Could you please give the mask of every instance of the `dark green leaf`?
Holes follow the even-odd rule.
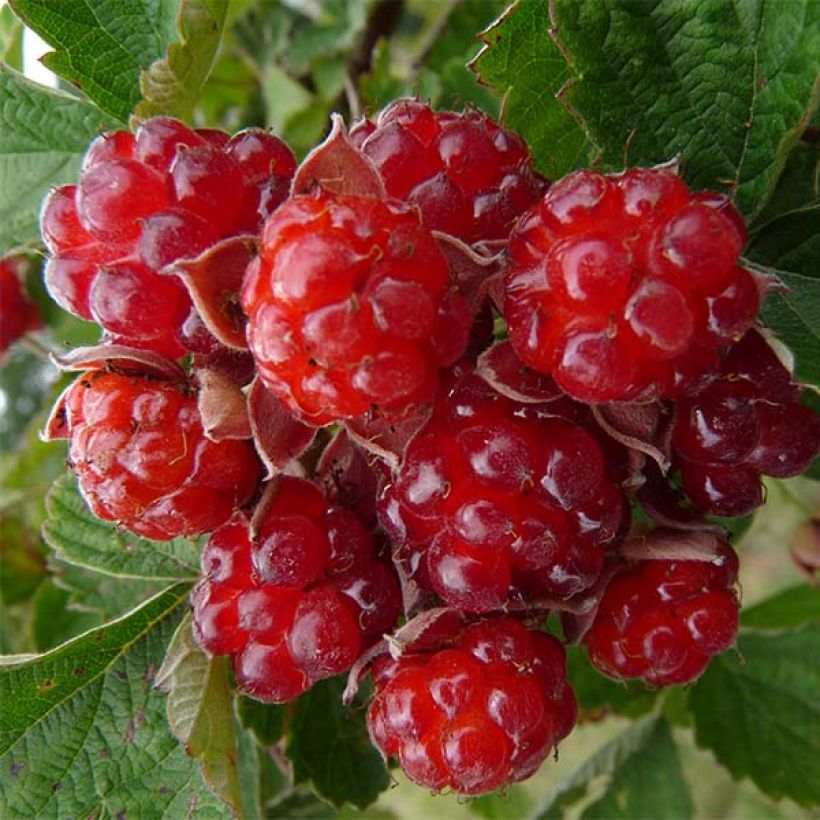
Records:
[[[39,243],[38,216],[41,200],[52,187],[76,180],[81,159],[91,139],[101,130],[112,125],[112,121],[93,106],[61,92],[51,90],[30,81],[6,66],[0,65],[0,204],[0,247],[5,252]]]
[[[136,117],[167,115],[189,120],[203,86],[210,72],[220,41],[229,0],[180,0],[178,18],[179,42],[171,43],[164,58],[155,62],[141,75],[140,84],[143,98],[134,111]]]
[[[755,231],[765,230],[765,224],[784,214],[797,213],[820,205],[820,145],[812,145],[801,143],[791,151],[778,181],[777,187],[767,204],[756,220]]]
[[[48,518],[43,527],[43,536],[56,555],[58,559],[107,574],[151,580],[175,580],[196,579],[199,569],[199,550],[195,541],[179,537],[170,541],[152,541],[138,537],[111,523],[100,520],[91,513],[79,492],[73,475],[68,473],[54,483],[47,498]]]
[[[310,781],[320,796],[339,807],[348,802],[362,809],[373,802],[390,783],[389,775],[380,754],[371,743],[367,732],[363,705],[357,700],[352,707],[344,707],[341,700],[344,682],[340,677],[319,682],[297,702],[289,728],[287,754],[293,765],[294,779],[297,784]]]
[[[264,746],[273,746],[283,735],[285,727],[286,708],[284,705],[263,703],[244,696],[240,696],[237,703],[237,710],[240,721],[245,728],[252,730],[259,743]]]
[[[723,187],[733,191],[740,211],[751,217],[761,210],[774,189],[790,149],[795,145],[819,100],[820,49],[817,36],[820,7],[814,0],[795,0],[774,4],[759,0],[730,3],[719,0],[649,0],[645,2],[584,0],[551,0],[550,13],[554,36],[575,75],[561,98],[580,118],[608,164],[644,165],[658,163],[680,154],[687,180],[696,187]]]
[[[125,123],[141,98],[139,83],[141,72],[164,55],[178,36],[176,22],[179,0],[60,0],[56,3],[51,0],[11,0],[11,5],[24,22],[56,50],[45,57],[43,62],[59,76],[81,88],[100,108]]]
[[[100,625],[101,621],[99,614],[69,608],[70,593],[54,584],[53,580],[47,579],[41,583],[34,598],[32,631],[35,645],[38,651],[46,651],[90,629]]]
[[[228,817],[228,812],[203,784],[197,767],[164,726],[164,697],[152,687],[154,676],[182,612],[188,588],[180,585],[169,589],[125,617],[86,634],[46,654],[16,665],[0,666],[0,817],[179,817],[187,814],[212,818]]]
[[[737,653],[726,653],[713,659],[707,671],[692,689],[690,701],[694,714],[698,744],[710,749],[737,779],[748,777],[765,793],[776,798],[787,797],[804,806],[820,803],[820,669],[817,660],[820,655],[820,623],[794,631],[780,632],[749,632],[740,636]]]
[[[558,820],[569,807],[583,798],[592,779],[603,774],[610,776],[604,794],[585,809],[581,818],[689,818],[692,814],[693,808],[687,785],[681,772],[677,749],[666,721],[656,715],[649,715],[633,723],[620,734],[593,754],[583,765],[574,771],[550,793],[537,814],[538,820]]]
[[[741,622],[744,627],[767,629],[776,629],[796,627],[811,621],[820,621],[820,589],[806,585],[800,585],[782,591],[749,608],[742,609]]]
[[[494,87],[504,96],[503,111],[504,124],[524,137],[530,146],[535,163],[539,170],[553,178],[563,175],[581,164],[587,153],[587,141],[585,135],[571,115],[555,97],[572,75],[555,44],[549,38],[549,21],[546,0],[519,0],[481,35],[486,45],[471,65],[482,81]]]
[[[521,818],[530,816],[532,808],[532,799],[522,787],[513,786],[502,793],[497,792],[472,799],[468,805],[473,813],[488,820],[510,820],[510,818]]]

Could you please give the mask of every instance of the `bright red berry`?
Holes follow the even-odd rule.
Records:
[[[609,583],[602,597],[593,624],[582,639],[589,651],[590,660],[599,672],[617,680],[637,678],[658,686],[688,683],[701,675],[712,656],[733,646],[737,634],[739,605],[734,586],[737,580],[737,557],[728,543],[722,543],[713,561],[681,560],[648,560],[622,567]]]
[[[299,696],[316,681],[348,670],[363,648],[394,628],[402,605],[399,585],[391,569],[378,557],[370,534],[349,510],[329,505],[316,485],[301,479],[283,476],[278,479],[277,492],[252,539],[246,519],[240,513],[212,534],[202,553],[202,578],[192,593],[195,632],[201,645],[212,654],[232,654],[239,689],[268,702],[284,702]]]
[[[411,99],[401,99],[392,103],[379,114],[376,124],[365,121],[351,129],[351,138],[381,171],[389,195],[419,206],[427,227],[456,236],[468,242],[505,239],[514,220],[537,200],[544,188],[545,181],[532,170],[529,150],[518,136],[501,128],[487,116],[476,110],[469,110],[461,114],[433,111],[427,104]]]
[[[136,375],[93,370],[82,375],[65,395],[66,419],[71,439],[69,456],[82,491],[93,512],[102,519],[111,520],[144,537],[160,540],[206,532],[222,524],[236,508],[248,502],[260,478],[261,466],[251,443],[245,440],[210,441],[204,435],[195,397],[185,386]]]
[[[577,171],[552,185],[539,205],[531,209],[517,224],[510,241],[510,263],[505,276],[505,313],[512,342],[520,358],[533,368],[552,375],[563,390],[580,401],[594,403],[674,396],[712,365],[708,350],[721,348],[740,338],[755,320],[761,299],[751,274],[735,265],[745,239],[742,220],[726,198],[712,192],[691,193],[677,176],[661,169],[633,169],[618,175],[603,175],[590,171]]]
[[[471,320],[463,300],[451,290],[448,264],[415,209],[396,201],[349,195],[336,196],[320,191],[313,195],[294,196],[278,209],[264,226],[258,260],[251,263],[243,286],[242,303],[249,318],[248,341],[262,379],[296,414],[318,426],[342,418],[362,415],[373,408],[398,414],[414,404],[430,400],[437,389],[439,368],[454,361],[466,346]]]
[[[468,627],[450,646],[437,651],[405,653],[398,661],[380,660],[373,667],[375,694],[367,713],[370,737],[385,757],[396,757],[410,780],[436,792],[448,787],[462,794],[481,794],[530,777],[561,739],[567,736],[574,725],[577,708],[574,695],[567,681],[564,649],[551,635],[527,630],[520,622],[507,618],[484,621]]]
[[[448,604],[475,613],[501,608],[511,595],[543,595],[567,598],[593,585],[604,562],[604,548],[613,544],[621,533],[626,507],[622,494],[610,477],[603,450],[592,433],[562,416],[563,404],[520,405],[498,394],[477,375],[465,373],[440,397],[432,419],[408,445],[401,468],[384,491],[380,502],[382,521],[422,585],[433,588]]]
[[[181,328],[193,308],[183,283],[158,273],[177,259],[194,257],[227,236],[257,232],[264,217],[284,200],[296,162],[286,145],[260,129],[249,129],[233,136],[214,130],[195,131],[171,117],[156,117],[142,123],[133,134],[114,131],[100,136],[89,146],[78,185],[58,188],[45,199],[40,218],[42,236],[51,254],[45,273],[47,287],[56,302],[73,314],[99,323],[111,341],[154,350],[173,358],[185,354],[187,337]]]

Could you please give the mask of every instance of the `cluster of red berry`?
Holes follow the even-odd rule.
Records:
[[[147,121],[134,134],[105,134],[92,144],[78,184],[53,191],[42,211],[47,286],[60,305],[103,326],[103,344],[68,356],[70,367],[86,370],[58,401],[47,432],[70,439],[70,456],[83,493],[95,514],[154,540],[210,532],[192,599],[195,633],[206,652],[232,655],[238,689],[271,703],[292,700],[322,678],[350,670],[350,692],[369,666],[375,690],[367,718],[374,744],[423,786],[475,795],[529,776],[571,730],[577,713],[561,643],[542,629],[548,612],[562,612],[566,639],[586,644],[592,664],[606,676],[663,685],[690,682],[737,637],[737,556],[702,514],[738,515],[763,503],[759,474],[783,477],[804,471],[820,448],[820,423],[767,339],[754,326],[766,284],[738,264],[746,229],[728,198],[713,192],[690,192],[673,168],[635,169],[611,176],[582,170],[550,185],[533,171],[524,142],[479,113],[437,113],[416,100],[401,100],[346,133],[340,123],[298,169],[287,146],[264,132],[194,131],[166,117]],[[687,496],[687,534],[635,524],[642,486],[657,482]]]

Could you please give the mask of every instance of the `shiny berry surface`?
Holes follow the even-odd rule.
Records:
[[[529,151],[519,136],[503,129],[478,110],[470,110],[463,113],[435,112],[426,104],[414,99],[402,99],[392,103],[380,113],[375,123],[363,122],[352,128],[351,138],[375,164],[383,176],[388,194],[418,206],[428,227],[470,242],[506,239],[514,220],[539,198],[546,182],[532,170]]]
[[[336,196],[321,192],[292,197],[267,221],[261,237],[260,257],[249,265],[242,291],[242,305],[249,318],[248,341],[263,382],[298,416],[316,426],[376,409],[397,414],[434,396],[438,382],[438,370],[458,357],[468,342],[469,324],[462,321],[464,301],[450,292],[448,264],[430,233],[422,226],[417,210],[396,201],[349,195]],[[458,338],[450,339],[455,325]]]
[[[600,602],[593,624],[583,638],[593,665],[599,672],[617,680],[640,678],[650,684],[660,686],[689,683],[703,672],[712,656],[726,650],[734,644],[737,633],[739,603],[734,587],[737,580],[737,556],[725,541],[712,561],[682,560],[648,560],[620,570],[609,583]]]
[[[553,184],[541,200],[517,222],[510,239],[510,261],[505,276],[504,312],[515,351],[526,364],[552,376],[566,393],[583,402],[646,400],[675,395],[710,368],[707,351],[723,348],[740,338],[752,326],[761,304],[757,286],[750,274],[736,264],[745,239],[742,221],[726,198],[712,192],[691,193],[677,175],[662,169],[633,169],[618,175],[604,175],[591,171],[576,171]]]
[[[284,143],[262,129],[250,129],[233,135],[213,130],[195,131],[176,119],[155,116],[138,126],[134,135],[121,131],[104,133],[89,146],[78,184],[58,187],[44,201],[40,216],[41,235],[50,253],[45,272],[46,287],[56,302],[74,315],[97,322],[111,341],[154,351],[176,359],[187,352],[182,325],[193,309],[190,297],[180,279],[159,273],[178,259],[196,257],[222,239],[241,234],[257,234],[264,217],[284,201],[295,166],[293,154]]]
[[[211,441],[204,436],[195,397],[183,386],[142,377],[103,371],[90,371],[79,377],[65,396],[66,422],[71,435],[69,456],[83,494],[93,512],[102,519],[115,521],[134,533],[157,540],[194,535],[214,529],[230,517],[235,509],[250,500],[261,474],[261,466],[251,443],[244,440]]]
[[[379,500],[382,521],[420,584],[433,588],[448,604],[474,613],[498,609],[512,596],[555,596],[565,599],[593,585],[604,563],[604,549],[618,542],[627,508],[622,494],[608,473],[603,451],[593,433],[561,415],[561,406],[548,404],[523,406],[500,395],[478,376],[469,372],[457,376],[448,391],[441,396],[429,424],[409,443],[401,467]]]
[[[203,648],[214,655],[231,654],[240,690],[267,702],[285,702],[299,696],[317,681],[348,670],[361,651],[395,626],[401,603],[400,587],[391,569],[378,556],[372,538],[351,511],[328,504],[318,487],[302,478],[279,477],[276,493],[252,538],[246,516],[239,514],[212,534],[202,553],[202,577],[192,593],[195,635]]]
[[[521,623],[506,617],[470,625],[449,647],[424,653],[407,653],[397,661],[378,661],[373,670],[375,693],[367,714],[370,737],[385,757],[395,757],[410,780],[435,792],[447,788],[466,795],[481,794],[530,777],[575,724],[577,707],[572,689],[567,682],[564,650],[552,636],[526,629]]]
[[[698,508],[718,515],[738,516],[747,514],[765,502],[760,475],[784,478],[803,474],[820,452],[820,416],[811,408],[799,403],[802,390],[761,334],[751,330],[729,349],[717,373],[701,388],[675,402],[674,430],[672,440],[684,490]]]

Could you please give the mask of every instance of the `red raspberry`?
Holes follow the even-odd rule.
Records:
[[[299,696],[318,680],[346,671],[364,648],[395,627],[402,599],[397,581],[388,565],[376,557],[373,539],[356,517],[346,509],[329,505],[318,488],[306,480],[283,476],[278,479],[277,493],[263,519],[256,539],[252,541],[246,520],[240,513],[212,534],[202,554],[203,577],[192,592],[195,632],[202,647],[213,654],[232,654],[240,690],[267,702],[285,702]]]
[[[74,315],[98,322],[112,340],[177,357],[185,353],[187,338],[180,328],[193,311],[187,291],[177,279],[157,276],[162,268],[180,258],[194,257],[221,239],[243,233],[256,233],[263,218],[286,197],[288,185],[295,169],[295,157],[281,141],[259,129],[250,129],[233,136],[209,129],[194,131],[175,119],[159,116],[139,126],[134,136],[126,132],[110,132],[97,138],[86,153],[79,186],[64,186],[53,191],[44,202],[41,214],[41,233],[51,256],[45,269],[46,284],[54,300]]]
[[[733,516],[745,515],[764,502],[760,473],[781,478],[798,475],[806,470],[820,451],[820,416],[812,409],[799,403],[801,388],[792,382],[790,374],[761,335],[750,330],[742,340],[730,348],[717,375],[705,386],[676,402],[673,441],[684,489],[690,498],[699,508],[718,515]]]
[[[712,656],[734,645],[738,628],[738,600],[734,589],[737,579],[737,556],[727,542],[721,545],[716,561],[666,560],[650,560],[623,567],[610,582],[601,600],[593,624],[583,638],[594,666],[601,673],[617,680],[640,678],[648,683],[659,686],[689,683],[703,672]]]
[[[375,694],[368,710],[368,727],[372,741],[386,757],[397,757],[408,778],[436,792],[448,787],[462,794],[481,794],[530,777],[561,739],[567,736],[575,724],[577,709],[574,694],[567,681],[564,648],[549,634],[527,630],[522,624],[507,617],[468,626],[451,647],[437,651],[404,654],[399,661],[381,660],[374,665]]]
[[[27,333],[40,328],[42,324],[36,307],[25,294],[20,277],[19,265],[14,259],[0,259],[0,360],[15,341]]]
[[[379,114],[376,125],[364,120],[351,130],[351,138],[381,171],[388,194],[419,206],[427,226],[470,242],[506,239],[514,220],[537,200],[544,189],[545,181],[532,170],[529,151],[521,138],[501,128],[477,109],[462,113],[436,112],[418,100],[402,99],[392,103]]]
[[[93,512],[102,519],[113,520],[140,536],[160,540],[202,533],[221,525],[237,507],[247,503],[260,480],[261,466],[250,441],[228,440],[215,443],[204,436],[195,398],[185,386],[134,375],[92,370],[79,377],[65,396],[66,419],[70,435],[70,458],[82,491]]]
[[[593,403],[673,396],[714,362],[708,352],[736,341],[752,325],[759,308],[759,292],[750,274],[736,265],[745,237],[740,217],[725,197],[713,192],[690,193],[684,183],[672,173],[656,169],[635,169],[608,177],[591,171],[576,171],[553,185],[538,206],[533,208],[518,222],[510,241],[510,264],[505,276],[505,313],[512,342],[520,358],[531,367],[552,375],[563,390],[580,401]]]
[[[607,474],[607,464],[601,446],[591,433],[562,416],[563,402],[523,406],[500,395],[477,375],[467,373],[458,377],[450,390],[442,394],[430,423],[409,443],[401,468],[381,496],[380,509],[383,524],[401,549],[420,585],[432,588],[449,604],[471,613],[500,609],[512,594],[543,595],[567,598],[593,585],[604,563],[603,548],[616,542],[628,509],[621,492]]]
[[[455,360],[466,346],[471,320],[464,299],[451,292],[449,268],[434,239],[422,225],[417,210],[396,201],[357,196],[337,196],[320,191],[313,195],[295,196],[279,208],[263,228],[259,258],[250,264],[241,297],[248,320],[248,341],[262,379],[296,414],[317,425],[362,414],[374,408],[398,414],[415,403],[431,400],[438,383],[438,368]]]

